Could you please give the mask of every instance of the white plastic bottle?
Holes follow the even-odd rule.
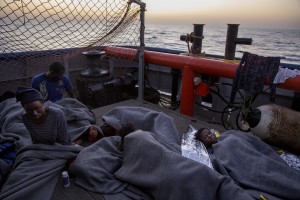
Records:
[[[66,188],[70,186],[70,182],[68,172],[67,171],[63,171],[62,173],[63,183],[64,187]]]

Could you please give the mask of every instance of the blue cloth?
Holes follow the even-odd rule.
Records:
[[[57,81],[52,81],[47,78],[44,73],[33,77],[32,82],[32,87],[38,90],[42,95],[45,101],[49,100],[53,102],[55,102],[62,99],[63,97],[64,89],[68,90],[66,91],[72,90],[73,87],[71,83],[69,78],[65,75],[63,75],[62,79]]]
[[[6,142],[8,143],[4,143],[0,144],[0,159],[6,163],[6,164],[11,165],[12,165],[16,157],[16,151],[14,149],[14,144],[12,143]]]

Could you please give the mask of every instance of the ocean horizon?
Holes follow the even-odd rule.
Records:
[[[286,63],[296,65],[300,67],[300,30],[279,29],[269,28],[246,28],[239,24],[238,34],[238,38],[252,38],[252,45],[237,45],[235,57],[240,59],[245,51],[262,56],[281,57],[281,63]],[[15,41],[7,37],[5,41],[0,41],[0,49],[2,53],[22,52],[23,48],[19,48],[14,44],[19,43],[23,47],[22,45],[26,46],[29,51],[51,49],[63,49],[73,47],[83,47],[89,44],[89,40],[102,36],[95,31],[83,33],[77,31],[82,27],[82,24],[78,24],[78,27],[75,26],[69,29],[65,30],[65,34],[69,33],[74,36],[69,40],[67,39],[62,42],[55,40],[56,35],[59,30],[55,32],[48,30],[47,24],[42,23],[35,26],[35,29],[26,32],[26,27],[21,24],[16,24],[17,29],[15,35],[16,36]],[[160,24],[149,24],[145,23],[145,29],[144,42],[146,47],[153,47],[188,52],[188,46],[186,42],[180,40],[180,36],[190,34],[194,28],[193,24],[187,25],[176,25],[170,24],[166,25]],[[227,31],[227,26],[226,24],[222,26],[210,25],[204,25],[203,28],[202,53],[209,55],[215,55],[219,57],[224,57]],[[129,37],[136,37],[131,39],[138,42],[134,45],[139,45],[138,40],[138,32],[136,32]],[[120,41],[112,45],[128,45],[128,41],[124,40],[124,44]],[[34,34],[42,41],[34,42],[35,37],[31,38],[30,34]],[[33,31],[38,29],[43,30],[37,33]],[[79,39],[74,42],[73,37],[78,37]],[[89,34],[88,41],[84,38]]]
[[[252,38],[252,45],[236,45],[236,58],[241,58],[244,52],[248,52],[263,56],[281,57],[281,62],[300,65],[300,30],[279,29],[269,28],[246,28],[239,24],[238,38]],[[153,47],[177,50],[188,52],[188,47],[186,42],[180,40],[180,36],[183,35],[190,34],[194,28],[193,24],[187,25],[173,25],[151,24],[145,24],[145,47]],[[216,26],[204,25],[203,28],[202,53],[220,56],[224,56],[225,52],[226,37],[227,31],[227,25],[221,26]]]

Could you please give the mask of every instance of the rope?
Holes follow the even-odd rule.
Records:
[[[14,92],[18,85],[29,85],[32,77],[47,70],[50,63],[56,60],[60,61],[65,64],[68,74],[72,73],[85,68],[84,57],[79,61],[75,59],[82,57],[82,52],[93,50],[102,50],[106,46],[129,46],[138,48],[140,44],[140,6],[132,1],[116,0],[89,0],[71,1],[53,0],[49,1],[41,0],[21,0],[17,1],[7,0],[1,0],[0,7],[1,12],[0,23],[0,39],[1,43],[0,50],[0,91],[10,90]],[[122,63],[121,59],[113,58],[114,62],[119,66],[125,66],[122,72],[116,71],[119,73],[126,71],[129,61]],[[120,74],[113,74],[118,77]]]

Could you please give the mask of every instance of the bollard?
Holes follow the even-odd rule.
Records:
[[[237,44],[250,45],[252,44],[252,38],[237,38],[238,32],[238,28],[239,24],[228,24],[227,35],[226,41],[225,54],[224,58],[228,60],[234,60],[235,58],[236,46]]]
[[[202,41],[204,37],[203,36],[203,28],[204,24],[194,24],[194,30],[192,38],[192,42],[193,44],[191,50],[192,48],[192,53],[195,54],[201,54],[202,46]]]
[[[190,42],[192,43],[191,49],[189,49],[189,53],[196,54],[201,54],[202,46],[202,40],[204,39],[203,32],[203,28],[204,24],[194,24],[194,31],[192,33],[185,35],[181,35],[180,38],[181,41]]]

